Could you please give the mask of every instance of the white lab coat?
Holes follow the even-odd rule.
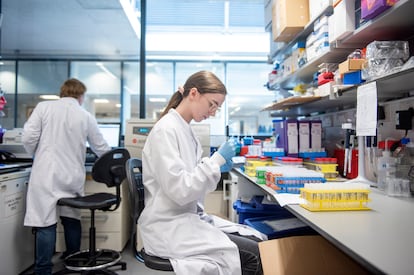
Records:
[[[171,259],[175,274],[186,275],[190,274],[205,275],[231,275],[241,274],[241,267],[239,254],[237,246],[222,231],[211,224],[202,220],[197,213],[197,200],[202,201],[207,193],[214,191],[220,178],[220,170],[219,165],[214,159],[208,158],[201,159],[202,150],[201,145],[190,126],[175,110],[171,109],[151,130],[143,150],[143,175],[146,206],[138,222],[138,226],[146,252],[150,254]]]
[[[25,124],[22,139],[26,151],[34,156],[33,164],[29,181],[27,197],[26,213],[24,221],[24,226],[45,227],[57,223],[57,216],[60,215],[79,219],[79,211],[68,207],[56,207],[57,200],[63,197],[74,197],[84,195],[86,140],[90,145],[92,150],[99,156],[110,149],[99,130],[95,118],[83,108],[75,98],[65,97],[58,100],[40,102],[36,107]]]

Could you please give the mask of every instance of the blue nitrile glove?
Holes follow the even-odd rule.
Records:
[[[224,142],[219,148],[217,152],[226,160],[226,163],[232,160],[232,156],[233,158],[235,155],[235,147],[234,143],[227,141],[228,142]]]
[[[233,164],[232,160],[227,160],[225,164],[223,164],[220,168],[220,172],[223,173],[228,172],[232,169],[233,165]]]

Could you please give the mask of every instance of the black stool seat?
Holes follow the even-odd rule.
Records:
[[[144,247],[141,251],[141,255],[144,261],[144,264],[148,267],[152,269],[164,271],[173,271],[173,268],[170,261],[168,259],[162,258],[155,256],[151,256],[153,255],[146,254]]]
[[[117,202],[117,197],[115,194],[105,193],[97,193],[89,195],[83,197],[67,198],[63,198],[59,200],[57,204],[63,206],[67,206],[82,209],[87,209],[102,210],[104,211],[109,208]]]

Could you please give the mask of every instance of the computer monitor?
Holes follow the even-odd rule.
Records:
[[[113,148],[118,147],[119,147],[120,139],[120,124],[118,123],[100,123],[99,122],[98,127],[104,138],[107,141],[109,146]]]
[[[115,147],[119,147],[120,141],[120,124],[118,123],[100,123],[99,122],[98,127],[103,136],[103,137],[107,142],[110,147],[115,148]],[[86,146],[89,148],[90,146],[88,142],[87,142]]]

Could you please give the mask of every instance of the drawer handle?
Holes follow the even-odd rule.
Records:
[[[98,215],[96,216],[95,217],[95,221],[100,222],[105,222],[109,219],[108,215]],[[91,217],[90,215],[81,215],[81,220],[88,221],[90,221]]]

